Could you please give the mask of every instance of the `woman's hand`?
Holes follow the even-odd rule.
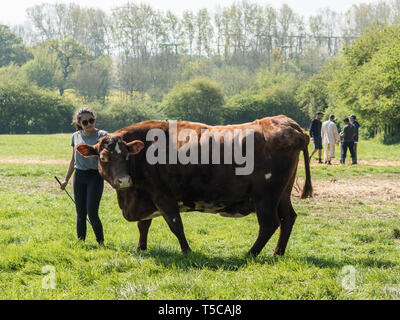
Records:
[[[60,185],[61,190],[65,190],[66,187],[68,183],[69,182],[64,180]]]

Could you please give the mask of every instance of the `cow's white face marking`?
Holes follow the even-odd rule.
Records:
[[[121,154],[122,151],[121,150],[119,144],[119,142],[117,142],[115,146],[115,151],[117,154]]]
[[[174,217],[172,221],[175,223],[176,221],[176,219]]]
[[[118,179],[119,181],[119,188],[122,189],[127,188],[132,186],[132,180],[130,176],[126,176],[122,177]]]
[[[109,141],[108,141],[104,143],[104,147],[107,149],[109,146]]]
[[[267,173],[266,175],[265,173],[265,178],[267,181],[272,177],[272,173]]]

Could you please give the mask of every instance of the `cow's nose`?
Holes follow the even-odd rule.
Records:
[[[118,184],[118,188],[120,189],[127,188],[132,186],[132,180],[130,176],[125,176],[117,179]]]

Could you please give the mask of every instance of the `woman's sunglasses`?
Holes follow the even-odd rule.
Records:
[[[85,127],[86,125],[87,127],[88,123],[92,124],[96,121],[94,120],[96,119],[92,118],[88,120],[83,120],[82,123]]]

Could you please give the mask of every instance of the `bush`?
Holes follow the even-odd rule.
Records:
[[[295,98],[294,91],[278,85],[272,87],[261,89],[255,92],[249,91],[234,96],[225,104],[223,115],[225,124],[250,122],[261,118],[283,114],[293,119],[303,126],[308,126],[308,117],[300,108]]]
[[[73,104],[68,100],[59,97],[57,93],[51,92],[47,90],[42,90],[23,81],[12,80],[0,82],[0,133],[11,134],[38,133],[49,133],[72,132],[73,128],[70,126],[74,108]]]
[[[164,98],[162,102],[162,111],[171,119],[192,121],[205,123],[211,125],[220,124],[222,121],[222,115],[224,100],[220,86],[216,83],[204,78],[199,78],[183,83],[178,83]]]
[[[96,126],[111,133],[119,129],[141,121],[156,119],[162,119],[163,117],[160,111],[149,101],[140,101],[140,99],[135,99],[128,102],[122,102],[110,104],[105,107],[101,106],[95,106],[91,108],[96,112],[98,121],[97,119]]]

